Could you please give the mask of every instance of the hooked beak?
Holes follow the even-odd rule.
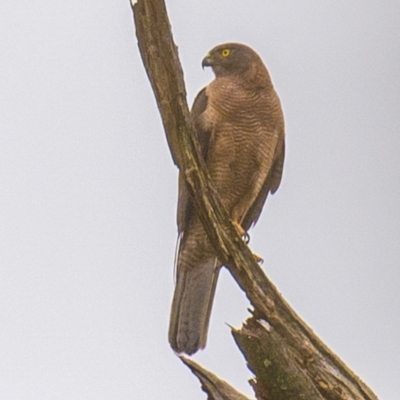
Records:
[[[208,67],[213,65],[213,60],[209,52],[203,60],[202,59],[202,64],[201,64],[203,69],[205,68],[203,67]]]

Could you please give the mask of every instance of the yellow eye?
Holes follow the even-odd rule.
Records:
[[[221,51],[221,55],[224,57],[228,57],[230,55],[230,51],[229,49],[225,49]]]

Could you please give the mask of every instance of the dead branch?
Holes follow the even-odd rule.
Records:
[[[188,366],[193,373],[199,380],[202,386],[202,390],[208,394],[208,400],[251,400],[239,392],[227,383],[189,358],[180,356],[180,358],[185,365]]]

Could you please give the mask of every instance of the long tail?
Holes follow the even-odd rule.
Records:
[[[177,280],[171,310],[169,332],[169,341],[171,346],[176,352],[190,355],[205,347],[207,339],[207,335],[211,311],[218,277],[220,269],[216,258],[212,258],[193,268],[178,267],[177,274]]]

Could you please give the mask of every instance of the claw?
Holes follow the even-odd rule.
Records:
[[[250,235],[244,230],[240,224],[235,221],[232,221],[236,229],[239,234],[243,239],[247,246],[249,244],[250,240]],[[263,265],[264,259],[258,255],[254,253],[253,252],[253,256],[256,262]]]
[[[253,252],[253,256],[256,262],[260,264],[260,265],[264,263],[264,259],[260,256],[254,253]]]
[[[236,229],[239,234],[243,239],[246,244],[248,244],[250,240],[250,235],[244,230],[240,224],[235,221],[233,221],[233,223]]]

